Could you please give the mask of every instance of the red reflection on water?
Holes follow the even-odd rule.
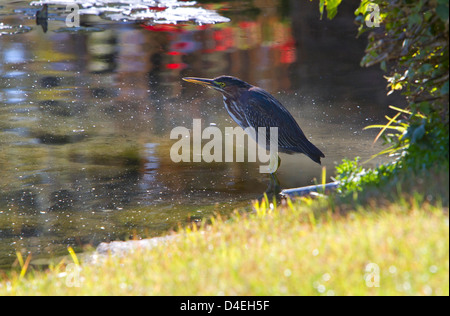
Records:
[[[209,25],[199,25],[195,28],[198,30],[205,30],[210,28]]]
[[[189,65],[182,63],[178,56],[193,54],[197,52],[204,54],[211,54],[228,52],[232,53],[237,50],[250,51],[255,54],[254,48],[258,47],[262,45],[271,51],[270,60],[266,66],[273,67],[292,64],[297,60],[296,44],[291,31],[291,25],[275,20],[275,27],[268,28],[266,24],[267,20],[246,20],[233,23],[228,23],[219,25],[165,24],[161,24],[151,25],[141,24],[141,27],[150,32],[165,32],[168,50],[165,54],[172,57],[165,61],[165,68],[172,71],[178,71],[189,67]]]
[[[170,63],[165,65],[166,68],[172,70],[181,70],[187,67],[188,66],[184,63]]]
[[[230,48],[234,47],[233,33],[233,29],[231,27],[227,28],[226,28],[215,31],[213,35],[214,40],[216,41],[216,45],[215,50],[218,51],[224,51]]]
[[[164,32],[179,33],[184,32],[183,27],[184,25],[163,24],[152,25],[148,25],[142,24],[140,26],[147,30],[155,32]]]
[[[167,53],[167,54],[173,56],[184,55],[184,53],[176,51],[170,51],[168,52]]]
[[[159,11],[157,12],[163,11],[167,9],[167,7],[159,7],[151,6],[150,5],[149,10],[155,11]]]
[[[172,48],[176,50],[182,50],[188,48],[190,44],[189,42],[177,42],[172,44]]]
[[[248,28],[255,25],[257,23],[253,22],[247,21],[243,21],[239,23],[239,27],[244,28]]]
[[[295,42],[291,37],[291,39],[278,47],[280,51],[281,55],[280,56],[280,62],[286,64],[290,64],[295,62],[296,60],[296,53]]]

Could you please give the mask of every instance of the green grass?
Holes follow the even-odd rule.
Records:
[[[260,205],[255,205],[253,212],[236,212],[232,219],[213,218],[210,224],[181,229],[170,243],[147,250],[138,251],[124,258],[110,257],[96,264],[80,263],[80,271],[70,260],[44,271],[27,270],[25,259],[21,258],[20,263],[24,268],[10,272],[0,282],[0,295],[252,295],[449,295],[449,229],[448,208],[428,203],[416,198],[406,198],[392,202],[343,211],[325,199],[317,200],[303,199],[297,202],[274,206],[264,202]],[[379,287],[368,287],[365,278],[367,267],[379,268]]]

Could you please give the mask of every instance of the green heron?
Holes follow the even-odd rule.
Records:
[[[320,158],[325,156],[318,148],[309,141],[295,120],[285,107],[268,92],[258,87],[252,85],[232,76],[220,76],[213,79],[209,79],[190,77],[183,78],[185,81],[202,85],[212,88],[222,93],[226,109],[235,122],[244,129],[251,126],[257,130],[260,127],[278,127],[278,151],[289,154],[302,153],[306,155],[314,161],[320,164],[321,162]],[[271,137],[267,134],[267,141]]]

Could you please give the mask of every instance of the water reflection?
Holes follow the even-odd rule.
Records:
[[[36,256],[63,253],[67,245],[96,244],[105,240],[128,238],[134,231],[143,235],[157,235],[194,215],[198,218],[216,212],[228,212],[265,192],[269,183],[267,175],[258,174],[259,165],[254,163],[173,163],[170,158],[170,131],[177,126],[191,127],[194,118],[201,118],[203,126],[215,125],[221,129],[235,125],[223,107],[221,97],[213,92],[185,84],[180,79],[187,76],[213,77],[223,74],[230,74],[268,90],[289,109],[307,135],[328,157],[322,161],[331,176],[335,163],[346,157],[360,156],[366,159],[381,149],[371,144],[376,132],[362,132],[362,127],[382,120],[388,104],[399,102],[385,97],[382,73],[376,69],[360,69],[359,64],[365,45],[364,39],[356,40],[351,6],[343,4],[335,21],[320,21],[315,3],[295,1],[255,1],[204,5],[230,19],[229,23],[210,25],[176,25],[109,21],[95,15],[83,15],[81,27],[95,27],[97,31],[55,32],[66,27],[54,7],[49,7],[48,32],[35,25],[36,8],[29,8],[27,2],[17,2],[0,9],[2,24],[29,26],[30,32],[0,37],[0,266],[8,266],[14,259],[15,251],[25,249]],[[321,168],[302,155],[283,155],[278,177],[283,188],[311,184],[321,175]]]

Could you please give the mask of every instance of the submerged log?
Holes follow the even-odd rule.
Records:
[[[321,193],[326,194],[336,190],[339,184],[338,180],[337,182],[328,183],[324,185],[322,184],[318,185],[314,185],[303,187],[287,189],[285,189],[281,191],[281,195],[292,197],[297,196],[303,196],[308,195],[312,193]]]

